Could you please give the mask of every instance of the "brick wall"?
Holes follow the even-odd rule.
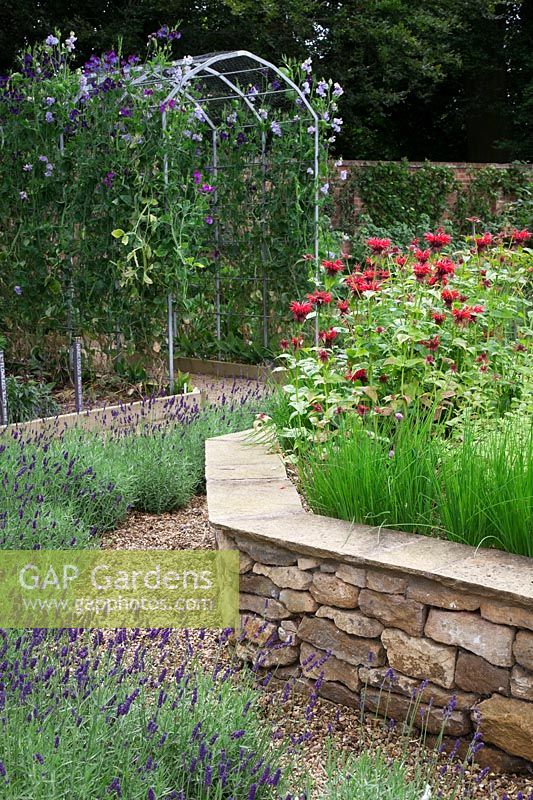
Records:
[[[472,182],[478,172],[489,167],[504,171],[508,170],[515,165],[506,164],[475,162],[430,162],[432,166],[441,166],[450,168],[453,172],[455,179],[461,186],[466,187]],[[336,182],[337,192],[342,192],[343,183],[339,176],[341,171],[346,170],[349,176],[356,170],[363,167],[375,165],[384,162],[364,160],[349,160],[343,162],[342,166],[336,167],[337,178]],[[361,199],[356,193],[353,198],[354,219],[365,210]],[[410,171],[415,172],[429,162],[410,162],[408,166]],[[452,192],[448,198],[448,207],[453,209],[456,199],[456,192]],[[511,199],[502,196],[498,201],[494,210],[498,209],[505,201]],[[530,164],[522,167],[525,173],[531,173],[533,168]]]

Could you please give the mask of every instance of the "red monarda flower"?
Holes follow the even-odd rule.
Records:
[[[291,343],[295,352],[296,351],[298,350],[303,346],[304,342],[304,341],[303,337],[299,336],[295,336],[291,337]]]
[[[413,271],[417,281],[422,283],[431,273],[431,266],[427,263],[418,263],[413,266]]]
[[[446,317],[444,313],[438,312],[433,312],[431,316],[432,316],[433,321],[438,325],[440,325],[444,323]]]
[[[367,240],[367,244],[374,253],[380,254],[384,252],[389,248],[391,244],[391,240],[387,238],[382,238],[372,237]]]
[[[319,349],[318,354],[319,360],[323,362],[327,362],[329,359],[330,354],[327,350],[323,349]]]
[[[490,232],[486,232],[480,237],[475,237],[475,244],[478,251],[485,249],[492,244],[493,240],[492,234]]]
[[[427,262],[430,257],[430,249],[422,250],[419,248],[415,248],[413,252],[415,257],[418,262],[423,263]]]
[[[434,352],[438,349],[440,345],[440,341],[439,336],[435,336],[427,340],[422,340],[418,343],[424,346],[431,351]]]
[[[401,268],[404,266],[407,261],[407,257],[405,256],[399,256],[395,259],[395,263]]]
[[[447,245],[451,243],[452,237],[445,233],[443,228],[438,228],[435,233],[429,232],[424,234],[424,238],[429,245],[433,250],[438,250]]]
[[[475,306],[465,306],[460,309],[453,309],[452,314],[456,323],[463,326],[476,321],[477,315],[478,315],[484,312],[484,307],[477,305]]]
[[[453,262],[449,259],[443,259],[436,262],[434,266],[436,274],[439,278],[455,274],[455,270],[456,268]]]
[[[353,294],[360,295],[367,291],[372,291],[376,292],[380,290],[381,284],[376,281],[368,281],[361,275],[352,274],[346,277],[345,282],[352,292]]]
[[[367,414],[370,410],[370,408],[362,404],[358,404],[355,410],[360,416],[363,416]]]
[[[366,369],[362,368],[350,373],[350,372],[345,375],[345,379],[354,382],[358,381],[365,382],[367,381],[367,373]]]
[[[313,403],[311,407],[313,411],[318,412],[316,413],[321,413],[323,412],[323,408],[321,404],[317,402],[318,403]]]
[[[513,229],[511,233],[511,240],[518,244],[523,244],[531,238],[533,237],[533,233],[532,233],[525,229],[518,231],[517,229]]]
[[[291,301],[290,306],[290,311],[292,312],[293,316],[296,321],[301,322],[305,321],[307,315],[313,311],[313,304],[310,302],[305,302]]]
[[[331,345],[333,341],[337,338],[338,332],[332,328],[328,330],[324,330],[319,332],[319,337],[327,346]]]
[[[449,307],[451,307],[452,303],[460,299],[461,296],[459,290],[454,290],[446,289],[441,292],[441,297],[444,303]]]
[[[328,275],[333,276],[340,273],[344,270],[344,264],[340,258],[334,261],[328,260],[322,260],[322,266]]]
[[[332,303],[332,294],[326,291],[316,290],[311,294],[307,295],[308,299],[313,306],[320,306],[326,304]]]
[[[381,374],[379,377],[379,381],[384,384],[388,382],[388,376],[385,374]]]
[[[282,339],[280,342],[280,348],[285,351],[288,350],[289,346],[289,341],[286,339]]]
[[[315,260],[315,256],[312,254],[307,253],[309,254],[303,254],[302,260],[307,261],[313,261]]]
[[[338,301],[337,302],[337,307],[341,315],[344,315],[348,313],[349,309],[349,301],[347,300],[340,300]]]

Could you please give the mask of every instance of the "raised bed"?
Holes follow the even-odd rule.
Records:
[[[240,601],[247,639],[239,648],[242,659],[253,659],[261,642],[278,639],[284,644],[269,651],[264,665],[288,674],[300,665],[303,683],[317,675],[304,666],[311,653],[331,654],[320,668],[325,674],[319,693],[329,700],[358,708],[361,701],[371,710],[387,705],[387,715],[403,720],[412,708],[412,692],[416,690],[430,734],[437,734],[444,724],[446,736],[470,740],[481,716],[480,730],[486,745],[477,755],[479,761],[501,771],[533,771],[533,560],[493,550],[477,550],[457,543],[321,517],[304,511],[296,488],[286,475],[282,459],[251,439],[250,431],[212,439],[206,442],[206,469],[209,518],[216,531],[219,548],[237,548],[241,554]],[[259,626],[250,622],[250,616],[262,620]],[[388,701],[379,702],[385,692]]]
[[[175,369],[184,372],[231,378],[247,378],[253,380],[265,381],[269,379],[276,380],[281,373],[273,373],[271,367],[265,364],[255,365],[213,360],[207,360],[198,358],[180,357],[174,360]]]
[[[198,389],[193,389],[191,392],[163,397],[157,397],[134,402],[102,407],[84,411],[65,414],[0,427],[0,438],[8,436],[30,438],[42,435],[59,435],[67,429],[100,430],[112,428],[113,430],[128,429],[145,424],[168,424],[186,410],[203,404],[203,393]]]

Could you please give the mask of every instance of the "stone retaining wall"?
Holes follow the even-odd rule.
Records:
[[[479,761],[501,771],[533,770],[533,565],[531,560],[494,551],[476,551],[466,546],[393,531],[382,531],[305,513],[293,484],[287,479],[281,458],[267,452],[266,446],[246,442],[246,435],[236,434],[207,442],[208,505],[219,548],[237,548],[241,553],[240,602],[244,628],[238,650],[242,658],[252,660],[268,639],[265,667],[276,667],[284,678],[297,670],[302,688],[323,672],[319,693],[331,701],[358,708],[361,701],[372,711],[378,709],[397,720],[405,719],[413,707],[412,694],[416,690],[420,706],[415,725],[425,720],[429,734],[437,735],[444,724],[446,737],[471,739],[478,723],[486,745],[477,756]]]

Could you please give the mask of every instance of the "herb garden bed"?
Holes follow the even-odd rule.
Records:
[[[138,401],[94,408],[85,411],[63,414],[0,427],[0,438],[11,437],[35,438],[41,435],[50,436],[60,436],[65,430],[76,429],[87,431],[105,430],[110,423],[114,431],[140,426],[144,424],[153,425],[160,423],[165,425],[174,420],[176,415],[189,409],[200,408],[203,402],[202,393],[197,388],[189,392],[168,396],[151,397]]]
[[[496,767],[512,770],[525,769],[533,759],[533,560],[496,551],[479,551],[464,545],[307,514],[279,456],[268,453],[265,446],[248,442],[249,434],[234,434],[206,442],[206,471],[210,521],[216,529],[219,548],[236,547],[241,551],[241,610],[259,617],[268,632],[281,641],[268,662],[283,669],[305,663],[311,652],[332,654],[323,664],[324,678],[319,694],[341,704],[377,709],[384,684],[391,693],[387,714],[401,720],[407,714],[412,690],[422,691],[420,724],[426,714],[429,733],[436,733],[442,725],[451,737],[471,737],[481,715],[480,730],[487,745],[485,752]],[[243,659],[253,658],[257,642],[257,627],[251,627],[248,645],[240,649]]]

